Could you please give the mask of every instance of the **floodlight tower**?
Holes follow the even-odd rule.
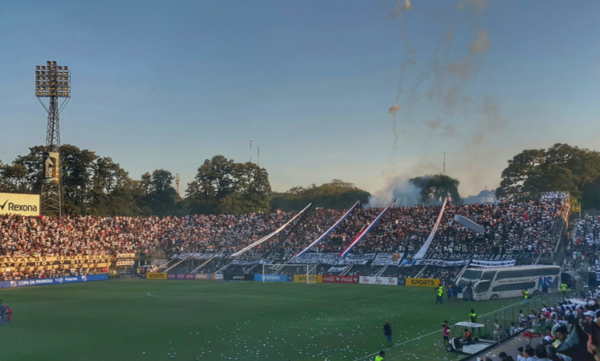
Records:
[[[36,77],[35,81],[36,89],[36,97],[40,103],[48,113],[48,119],[46,139],[46,148],[43,157],[43,172],[41,194],[41,208],[43,212],[59,216],[62,215],[62,192],[60,168],[60,138],[59,115],[70,99],[71,89],[70,78],[70,72],[67,66],[58,66],[56,61],[47,61],[46,65],[36,66]],[[41,98],[49,98],[49,106],[47,107]],[[58,98],[64,98],[63,103],[59,106]]]

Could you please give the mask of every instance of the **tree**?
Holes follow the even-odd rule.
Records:
[[[291,188],[284,193],[275,193],[272,198],[271,205],[271,210],[294,211],[298,211],[305,207],[309,202],[316,206],[331,209],[345,209],[349,208],[358,200],[363,204],[367,204],[370,194],[351,183],[342,181],[343,180],[335,179],[328,183],[325,183],[320,186],[313,184],[306,188],[298,186]]]
[[[60,147],[61,159],[61,168],[63,199],[63,205],[65,213],[86,214],[86,208],[90,206],[93,185],[92,178],[94,174],[95,167],[95,162],[99,157],[92,151],[85,149],[80,149],[74,145],[65,144]]]
[[[551,191],[569,191],[574,198],[581,199],[582,190],[589,186],[588,191],[592,192],[592,184],[600,177],[600,153],[559,143],[545,150],[524,150],[508,161],[509,165],[501,174],[501,182],[496,191],[496,196],[509,200],[527,200],[538,199],[541,193]]]
[[[265,169],[259,167],[253,163],[237,163],[221,155],[216,155],[211,160],[207,159],[199,169],[193,182],[189,183],[186,193],[186,203],[191,212],[206,214],[240,214],[260,212],[265,212],[269,210],[269,201],[271,194],[271,189],[268,174]]]
[[[146,203],[151,210],[152,214],[160,216],[171,215],[176,214],[178,210],[177,203],[181,200],[175,189],[172,185],[174,178],[171,172],[161,169],[157,169],[152,173],[147,190],[147,194],[144,198]]]
[[[428,175],[421,177],[417,177],[410,179],[410,182],[419,188],[421,192],[421,202],[425,204],[438,203],[442,203],[446,197],[450,197],[453,203],[457,203],[458,204],[462,202],[458,189],[460,183],[459,180],[453,178],[446,175],[437,174],[435,175]]]

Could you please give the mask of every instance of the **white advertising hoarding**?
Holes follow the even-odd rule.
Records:
[[[360,279],[359,283],[362,284],[377,285],[396,286],[398,283],[398,278],[396,277],[371,277],[361,276]]]

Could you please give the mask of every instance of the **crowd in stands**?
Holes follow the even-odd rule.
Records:
[[[169,256],[185,253],[206,252],[232,254],[282,226],[298,213],[275,212],[266,214],[230,215],[202,215],[178,217],[118,217],[68,216],[60,218],[38,217],[0,216],[0,257],[32,257],[94,255],[115,256],[120,253],[151,253],[160,248],[166,251]],[[539,201],[459,205],[448,204],[437,233],[430,248],[431,253],[469,252],[474,253],[552,253],[557,238],[551,234],[564,216],[566,205],[558,195]],[[399,252],[412,253],[417,251],[428,237],[442,206],[417,205],[410,207],[392,207],[366,237],[354,248],[353,253]],[[259,256],[272,249],[285,250],[290,253],[300,251],[332,226],[347,210],[317,210],[302,215],[281,233],[253,250]],[[314,250],[321,252],[340,252],[381,212],[381,208],[357,208]],[[485,228],[485,234],[476,234],[453,221],[455,213],[471,219]],[[49,277],[52,272],[25,271],[17,277]]]
[[[521,330],[526,329],[542,335],[540,339],[536,339],[537,346],[531,342],[515,350],[505,349],[498,353],[498,357],[483,359],[494,361],[515,361],[514,357],[508,355],[506,352],[516,354],[516,360],[576,361],[567,355],[557,351],[562,344],[566,342],[575,324],[579,325],[584,332],[589,335],[591,332],[592,322],[598,323],[600,318],[600,307],[598,303],[598,294],[588,294],[585,298],[560,301],[553,304],[544,304],[539,308],[526,309],[527,303],[519,311],[518,322],[512,322],[510,328],[505,330],[498,326],[498,322],[495,323],[494,336],[500,336],[500,340],[505,337],[512,335]],[[586,349],[591,353],[594,348],[588,341],[588,337],[579,341],[583,343],[579,347]],[[600,361],[600,357],[595,358]]]
[[[594,272],[600,269],[600,217],[593,218],[589,217],[577,222],[572,231],[572,241],[569,247],[564,263],[566,269],[579,270],[583,267],[587,267],[589,272]]]

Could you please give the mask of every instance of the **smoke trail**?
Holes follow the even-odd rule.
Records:
[[[394,136],[392,162],[395,158],[397,154],[398,137],[397,130],[397,113],[400,108],[399,104],[401,95],[403,91],[403,81],[406,67],[410,64],[416,64],[416,53],[409,44],[404,34],[403,23],[403,13],[412,9],[412,5],[409,0],[403,0],[405,1],[398,0],[395,13],[392,14],[392,17],[398,15],[400,28],[400,36],[406,52],[410,56],[401,64],[400,77],[398,83],[398,91],[395,104],[387,111],[393,115],[392,130]]]

